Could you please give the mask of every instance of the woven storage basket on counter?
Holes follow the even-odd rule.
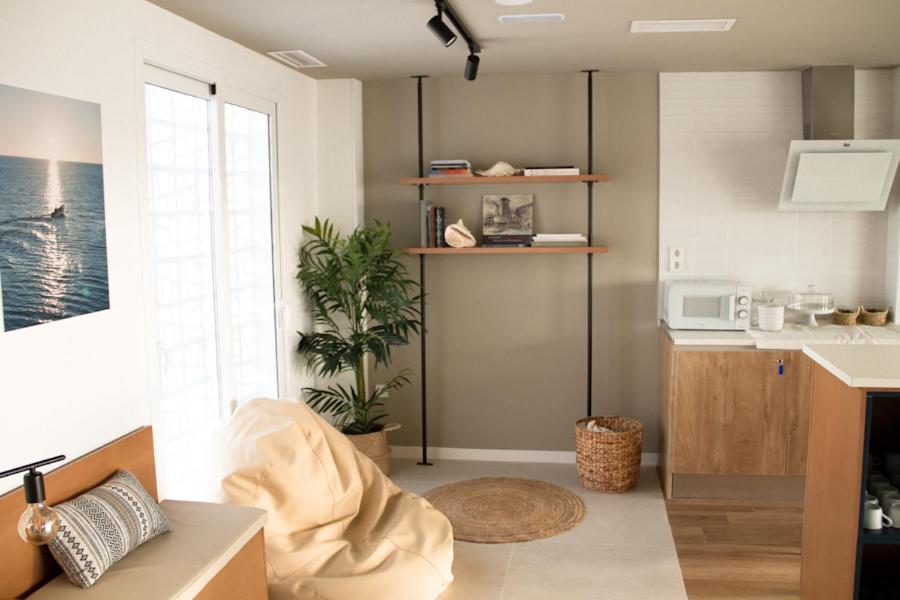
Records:
[[[860,312],[861,307],[856,307],[855,309],[843,308],[836,308],[834,315],[834,325],[851,326],[856,325]]]
[[[600,416],[580,419],[575,423],[576,447],[576,467],[578,479],[584,487],[592,490],[611,492],[624,492],[636,485],[640,473],[643,425],[640,421],[631,418],[614,416]],[[584,427],[592,421],[598,425],[613,430],[610,432],[591,432]]]
[[[889,310],[885,308],[872,308],[861,306],[860,321],[862,325],[877,326],[882,326],[886,325]]]

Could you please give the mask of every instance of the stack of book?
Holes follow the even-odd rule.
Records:
[[[580,169],[571,165],[566,165],[564,166],[548,166],[526,167],[523,171],[525,176],[563,176],[580,175]]]
[[[472,176],[471,164],[467,160],[461,159],[452,159],[450,160],[433,160],[430,164],[429,177],[467,177]]]
[[[444,238],[444,233],[446,226],[445,208],[433,206],[429,203],[422,203],[422,209],[420,217],[420,247],[447,247]]]
[[[483,234],[482,245],[486,247],[528,247],[532,245],[532,235],[527,235],[507,234],[499,235]]]
[[[578,247],[587,245],[587,238],[582,234],[576,232],[571,234],[537,234],[533,236],[532,242],[532,246],[537,247]]]

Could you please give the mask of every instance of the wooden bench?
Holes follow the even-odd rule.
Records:
[[[15,523],[25,507],[23,490],[19,488],[0,497],[0,544],[3,576],[0,580],[0,598],[27,598],[35,600],[100,599],[158,600],[198,598],[205,599],[261,600],[268,597],[263,532],[266,514],[258,509],[228,505],[165,500],[160,504],[173,526],[173,531],[148,541],[114,565],[87,591],[68,582],[46,548],[29,545],[18,539]],[[126,469],[133,473],[152,496],[157,497],[152,428],[143,427],[45,475],[47,501],[51,506],[72,498],[100,484],[119,469]]]

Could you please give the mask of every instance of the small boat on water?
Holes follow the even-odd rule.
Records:
[[[50,218],[63,218],[65,215],[65,209],[63,205],[61,205],[56,208],[49,214]]]

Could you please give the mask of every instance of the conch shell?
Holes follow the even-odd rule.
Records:
[[[475,247],[475,239],[469,230],[465,226],[462,219],[453,224],[449,225],[445,231],[444,238],[447,244],[455,248]]]
[[[508,163],[500,160],[487,170],[480,171],[476,171],[478,175],[495,177],[516,175],[520,171]]]

